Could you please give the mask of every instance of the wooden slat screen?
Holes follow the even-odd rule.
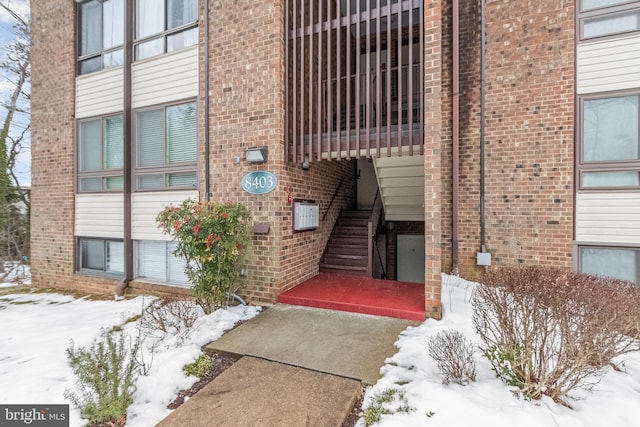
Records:
[[[407,147],[411,156],[416,145],[423,151],[423,82],[424,56],[423,0],[323,0],[310,2],[305,0],[286,0],[286,29],[287,33],[285,98],[287,103],[287,159],[301,163],[306,155],[313,160],[402,154],[402,147]]]

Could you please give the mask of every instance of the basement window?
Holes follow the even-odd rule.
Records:
[[[594,247],[582,246],[579,248],[580,260],[580,272],[624,280],[640,285],[640,249],[636,248],[612,247]]]
[[[176,248],[177,242],[145,240],[136,241],[136,278],[140,280],[163,284],[167,284],[182,287],[189,287],[188,279],[184,271],[185,267],[185,261],[175,256],[173,252]]]
[[[124,244],[122,240],[118,240],[91,238],[78,238],[78,270],[86,272],[94,272],[118,275],[124,274]]]

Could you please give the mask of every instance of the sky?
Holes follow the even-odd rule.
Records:
[[[443,275],[442,289],[443,319],[439,321],[429,319],[417,326],[408,328],[400,334],[395,344],[397,353],[388,358],[380,370],[382,376],[376,384],[365,391],[364,408],[370,405],[374,396],[389,389],[400,390],[404,398],[387,406],[395,414],[383,415],[377,427],[467,427],[471,425],[478,427],[625,427],[640,426],[640,353],[631,353],[617,361],[620,372],[607,367],[592,391],[576,390],[569,401],[573,410],[558,404],[546,397],[540,400],[526,400],[495,376],[488,361],[477,350],[473,356],[478,368],[476,381],[465,386],[454,384],[445,385],[435,362],[428,354],[429,339],[444,330],[458,330],[477,347],[481,342],[472,325],[472,307],[470,300],[475,284],[456,277]],[[128,321],[154,299],[141,296],[125,301],[97,301],[52,293],[16,293],[8,287],[16,284],[0,284],[0,384],[12,384],[12,387],[0,387],[0,403],[38,403],[61,404],[69,403],[63,392],[74,387],[74,378],[64,352],[72,340],[78,346],[86,347],[99,336],[101,330],[121,325],[123,332],[133,338],[140,332],[139,321]],[[260,307],[239,306],[200,316],[192,328],[183,328],[179,333],[147,334],[142,347],[148,361],[153,353],[153,361],[147,374],[139,378],[128,415],[127,427],[145,427],[156,424],[172,411],[166,408],[180,390],[189,388],[197,379],[184,374],[181,367],[195,360],[201,352],[201,345],[217,339],[237,322],[259,315]],[[71,408],[71,427],[82,425],[79,410]],[[394,411],[400,406],[409,407],[408,411]],[[362,417],[355,427],[365,427]],[[46,333],[42,334],[43,322],[46,318]]]
[[[15,34],[13,26],[16,21],[2,8],[0,8],[0,61],[4,60],[6,55],[6,48],[15,38]],[[26,149],[20,157],[16,166],[16,171],[21,185],[25,186],[30,185],[31,180],[30,173],[30,152]],[[26,19],[29,19],[29,4],[28,0],[0,0],[1,3],[9,7],[22,17]],[[6,74],[0,70],[0,103],[5,104],[10,97],[13,87]],[[25,126],[28,122],[29,118],[25,115],[20,115],[15,117],[16,124],[19,126]],[[4,121],[7,111],[3,108],[0,112],[0,124]]]

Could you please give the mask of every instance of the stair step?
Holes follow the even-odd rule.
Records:
[[[333,235],[346,236],[366,237],[368,232],[368,227],[363,227],[345,226],[339,225],[334,228]]]
[[[367,256],[342,255],[332,255],[328,254],[324,256],[323,263],[333,265],[352,266],[357,267],[366,266],[367,262]]]
[[[333,264],[323,263],[319,265],[321,269],[323,268],[343,271],[343,272],[347,271],[352,272],[366,272],[366,265],[364,266],[357,266],[347,265]]]
[[[341,217],[346,218],[366,218],[368,219],[371,213],[371,210],[349,210],[347,211],[342,211],[341,213]]]
[[[339,218],[336,225],[338,226],[357,227],[362,227],[367,228],[368,224],[368,217],[366,218],[346,218],[340,217],[342,218]]]
[[[368,247],[364,246],[350,245],[343,245],[329,244],[327,248],[327,253],[330,254],[356,255],[367,256]]]
[[[349,271],[345,270],[328,268],[321,265],[319,271],[325,273],[330,273],[342,275],[357,276],[362,276],[366,277],[368,276],[366,270],[364,271]]]
[[[333,235],[331,238],[331,244],[342,245],[361,246],[368,247],[368,241],[367,237],[342,236],[338,235]]]

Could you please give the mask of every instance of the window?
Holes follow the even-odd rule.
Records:
[[[123,47],[124,39],[124,0],[90,0],[78,4],[78,74],[85,74],[116,66],[122,65],[124,61]]]
[[[640,2],[636,1],[622,0],[581,0],[581,8],[579,13],[580,29],[580,40],[586,40],[606,36],[626,33],[640,31]]]
[[[78,121],[78,192],[122,191],[123,187],[123,115]]]
[[[640,285],[640,249],[626,248],[580,247],[580,271],[584,273],[592,274],[626,280]]]
[[[580,102],[581,131],[580,138],[580,157],[578,167],[580,175],[580,189],[603,188],[640,189],[640,95],[636,94],[615,96],[582,98]]]
[[[197,125],[196,102],[183,104],[136,112],[136,153],[135,184],[137,190],[145,190],[169,188],[195,188],[197,183],[196,169],[197,159]]]
[[[197,44],[198,40],[198,30],[197,26],[198,14],[198,0],[136,0],[136,35],[135,56],[136,60],[140,60],[167,52],[173,51]]]
[[[78,268],[80,271],[101,272],[120,275],[124,273],[124,245],[122,240],[113,240],[90,238],[78,238]]]
[[[185,264],[184,260],[176,257],[173,252],[176,248],[177,242],[157,241],[136,241],[136,248],[137,266],[136,277],[140,279],[169,284],[188,287],[188,280],[184,272]]]

